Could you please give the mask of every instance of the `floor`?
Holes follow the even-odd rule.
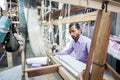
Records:
[[[6,70],[5,70],[1,72],[0,73],[0,80],[22,80],[22,69],[21,71],[22,68],[20,64],[19,66],[17,66],[13,68]]]
[[[11,53],[13,58],[13,66],[16,66],[21,64],[21,54],[19,53]],[[7,61],[7,57],[5,52],[5,55],[0,62],[0,71],[1,69],[2,68],[8,67]]]

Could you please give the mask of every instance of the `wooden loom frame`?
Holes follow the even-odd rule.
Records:
[[[101,17],[105,16],[107,19],[108,16],[114,14],[110,12],[107,13],[109,14],[107,14],[103,11],[102,10],[103,13],[98,21],[99,23],[96,25],[101,27],[101,29],[97,28],[95,31],[95,33],[98,33],[94,35],[96,36],[92,39],[94,40],[95,37],[95,42],[92,43],[94,44],[90,47],[94,46],[95,47],[91,48],[91,52],[93,49],[93,52],[95,48],[96,53],[99,53],[95,55],[98,56],[100,52],[101,54],[102,51],[99,52],[99,49],[98,51],[95,45],[99,43],[98,42],[99,37],[102,37],[103,36],[101,32],[102,31],[109,30],[108,31],[108,33],[105,33],[106,38],[107,37],[104,42],[107,42],[106,46],[105,44],[105,49],[103,49],[104,54],[102,55],[106,55],[107,47],[109,36],[111,34],[108,34],[110,30],[111,25],[105,25],[107,28],[105,30],[102,28],[104,27],[99,25],[103,25],[101,20],[106,21]],[[96,77],[93,77],[93,75],[94,75],[96,74],[93,74],[97,72],[94,72],[96,70],[99,70],[99,66],[98,67],[99,63],[98,65],[94,64],[92,65],[96,66],[95,70],[94,69],[93,72],[91,79],[97,80],[96,79],[102,80],[101,79],[103,75],[103,74],[99,74],[102,76],[98,76],[96,75]],[[107,65],[106,69],[113,73],[115,77],[119,78],[120,79],[119,75],[112,69],[111,70],[110,66]],[[62,19],[61,22],[63,23],[67,23],[68,22],[67,17],[66,19]],[[72,20],[69,22],[80,22],[80,20],[76,21],[78,20],[74,21],[75,18],[72,19],[72,16],[70,20]],[[58,21],[57,20],[55,21],[50,22],[52,23],[52,25],[58,24],[57,23]],[[103,66],[102,69],[102,71],[100,67],[101,72],[103,73],[103,71],[105,67],[106,66]],[[104,62],[99,65],[103,65],[107,62],[106,61],[102,61]],[[119,9],[118,11],[116,10],[111,9],[115,12],[119,12]],[[110,20],[111,21],[107,20],[108,22],[108,23],[112,21],[112,16]],[[96,18],[94,15],[94,19],[91,20],[96,20]],[[106,56],[102,56],[105,57],[101,59],[106,59]],[[119,6],[114,6],[118,8],[116,9],[120,8]],[[87,74],[86,76],[87,78],[86,79],[87,80],[88,76]],[[65,1],[61,0],[59,1],[63,1],[63,2]],[[100,47],[102,46],[104,45],[100,45]],[[97,57],[95,61],[98,59]],[[57,68],[60,66],[56,66]],[[76,2],[79,1],[79,0],[76,1]],[[89,19],[86,20],[89,21]],[[100,43],[103,44],[103,42]],[[59,72],[59,70],[56,71]],[[99,62],[94,62],[97,63]],[[55,1],[57,1],[55,0],[53,0]],[[64,0],[66,1],[68,0]],[[74,3],[75,5],[75,1]],[[78,18],[77,16],[76,18]],[[84,19],[83,21],[85,21]],[[28,72],[27,70],[26,72]],[[67,79],[66,77],[65,79]],[[57,0],[58,1],[60,0]]]
[[[57,72],[66,80],[76,80],[77,78],[78,77],[73,77],[64,67],[60,66],[60,63],[55,60],[57,59],[53,59],[55,58],[50,55],[47,56],[56,64],[54,65],[52,65],[39,68],[35,68],[25,69],[25,71],[23,72],[28,73],[28,77],[31,77],[41,75],[52,73]],[[96,10],[95,12],[91,12],[86,14],[81,14],[73,16],[70,17],[70,22],[81,22],[88,21],[92,21],[96,20],[97,12]],[[63,24],[64,24],[68,22],[68,18],[64,18],[60,20],[62,25]],[[57,25],[58,20],[54,20],[56,21],[51,21],[52,25]],[[48,23],[45,24],[48,25]]]

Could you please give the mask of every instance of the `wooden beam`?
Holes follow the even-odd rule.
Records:
[[[13,59],[12,52],[7,52],[7,58],[8,66],[9,68],[13,67]]]
[[[42,9],[42,7],[41,6],[37,6],[37,9]],[[51,8],[53,10],[58,10],[58,8]],[[48,7],[44,7],[47,9],[50,9]]]
[[[68,9],[66,8],[62,10],[57,10],[57,11],[55,11],[56,12],[50,13],[51,14],[51,19],[55,20],[55,19],[58,19],[59,16],[60,16],[60,14],[62,12],[62,14],[65,14],[66,11],[66,14],[68,14]],[[80,6],[76,6],[76,5],[71,5],[71,8],[70,8],[70,14],[76,13],[77,12],[85,9],[85,8]],[[48,15],[46,15],[46,18],[48,20],[49,17],[49,14]],[[61,15],[61,16],[65,16],[65,15]],[[66,16],[67,16],[67,15]]]
[[[102,4],[102,0],[51,0],[54,1],[64,3],[75,5],[79,5],[85,7],[93,8],[98,9],[103,9],[101,8]],[[114,3],[113,1],[112,3],[113,0],[112,1],[110,0],[107,1],[111,1],[109,2],[108,7],[108,11],[116,12],[120,13],[120,2],[114,0]],[[87,1],[88,1],[88,2],[87,3]]]
[[[56,65],[51,65],[37,68],[33,68],[27,69],[24,71],[28,73],[28,77],[38,76],[51,73],[58,72],[58,67],[60,67],[60,64],[54,64]]]
[[[112,24],[112,20],[113,14],[112,12],[108,12],[102,11],[101,19],[100,23],[101,24],[97,26],[99,26],[99,31],[98,32],[96,44],[94,52],[94,56],[93,65],[92,64],[93,68],[92,66],[91,80],[102,80],[103,79],[103,75],[106,62],[107,52],[108,44],[109,42],[110,32]]]
[[[115,79],[116,80],[120,80],[120,74],[119,74],[108,64],[106,64],[105,69],[109,71],[113,76]]]
[[[51,25],[58,25],[58,22],[62,23],[60,24],[65,24],[71,22],[69,23],[75,22],[79,22],[92,21],[96,20],[97,15],[97,11],[93,12],[92,12],[85,14],[81,14],[72,16],[68,19],[69,18],[64,18],[59,20],[55,20],[51,21]],[[45,23],[48,24],[50,23]]]
[[[21,67],[22,67],[22,72],[23,72],[22,78],[23,80],[25,79],[25,80],[29,80],[27,79],[28,78],[27,73],[24,73],[24,71],[27,66],[26,66],[26,63],[25,63],[25,53],[24,53],[24,50],[22,50],[22,52],[21,52],[21,64],[22,66]],[[23,78],[24,78],[24,79]]]
[[[111,0],[113,1],[120,2],[120,0]]]
[[[88,57],[87,65],[86,68],[85,75],[84,79],[87,80],[89,79],[90,68],[91,66],[93,55],[95,47],[98,34],[99,28],[100,27],[99,24],[100,26],[102,12],[100,10],[97,15],[96,23],[95,26],[97,27],[95,27],[92,39],[90,50]]]
[[[24,50],[22,50],[21,55],[21,59],[22,69],[22,73],[25,69],[25,55]]]

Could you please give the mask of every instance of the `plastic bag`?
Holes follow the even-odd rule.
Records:
[[[13,33],[11,32],[13,31],[10,31],[7,36],[7,41],[6,39],[7,42],[5,46],[6,51],[10,52],[14,52],[18,50],[20,46],[20,45],[17,40]]]

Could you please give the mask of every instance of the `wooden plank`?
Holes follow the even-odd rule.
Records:
[[[26,75],[27,75],[24,71],[26,67],[25,59],[25,55],[24,50],[22,50],[21,55],[21,66],[23,74],[22,75],[22,80],[28,80]]]
[[[37,6],[37,9],[42,9],[42,7],[41,6]],[[53,10],[58,10],[58,8],[50,8]],[[49,7],[44,7],[47,9],[49,9]]]
[[[106,69],[107,70],[112,74],[115,79],[116,80],[120,80],[120,74],[119,74],[108,64],[107,63],[105,67]]]
[[[38,76],[51,73],[58,72],[58,67],[60,67],[60,64],[54,64],[56,65],[51,65],[37,68],[33,68],[27,69],[24,71],[28,73],[28,77]]]
[[[102,4],[102,0],[53,0],[52,1],[64,3],[75,5],[79,5],[84,7],[88,7],[97,9],[101,9]],[[108,1],[110,1],[108,5],[108,11],[111,11],[120,13],[120,2],[114,0],[114,2],[110,0]],[[88,1],[88,3],[86,2]]]
[[[68,8],[66,8],[62,10],[58,10],[53,13],[50,13],[51,19],[56,20],[54,19],[58,19],[58,17],[59,17],[61,12],[63,13],[61,14],[66,14],[64,13],[68,14]],[[70,14],[72,14],[85,9],[84,7],[73,5],[71,5],[70,8]],[[48,20],[49,19],[49,15],[50,14],[46,15],[46,19]],[[60,15],[62,16],[66,16],[68,15]]]
[[[90,51],[88,57],[87,65],[86,68],[85,75],[84,79],[87,80],[88,80],[89,76],[90,69],[92,61],[92,58],[94,51],[96,43],[98,33],[99,29],[100,26],[98,25],[100,25],[102,12],[100,10],[98,13],[96,22],[94,31],[91,44]]]
[[[102,80],[103,79],[103,75],[106,62],[107,52],[108,45],[109,41],[110,32],[112,23],[112,19],[113,13],[112,12],[108,12],[102,11],[102,15],[100,25],[99,24],[100,27],[98,33],[96,44],[94,52],[94,58],[93,65],[92,69],[91,80]]]
[[[12,53],[11,52],[7,52],[7,60],[9,69],[11,67],[13,67],[13,62]]]
[[[120,2],[120,0],[110,0],[113,1]]]
[[[86,14],[81,14],[72,16],[68,19],[69,18],[65,18],[58,20],[51,21],[51,25],[57,25],[59,21],[62,25],[63,24],[70,22],[70,23],[75,22],[79,22],[92,21],[96,20],[97,12],[96,10],[95,12],[91,12]],[[48,24],[50,23],[45,23]]]
[[[23,72],[25,69],[25,54],[23,49],[21,53],[21,58],[22,70]]]

